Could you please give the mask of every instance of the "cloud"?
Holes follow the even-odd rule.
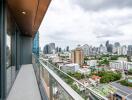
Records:
[[[131,8],[132,6],[132,0],[72,0],[73,2],[74,3],[75,3],[85,10],[95,10],[93,11],[101,10],[110,9],[113,8],[111,9],[116,8],[120,9],[123,8]]]
[[[102,29],[104,30],[100,29],[100,32],[97,33],[96,38],[104,38],[111,37],[116,38],[117,36],[117,38],[124,35],[124,34],[116,30]]]
[[[122,9],[116,9],[119,8],[116,2],[120,0],[96,0],[98,4],[93,4],[90,9],[91,9],[90,11],[82,9],[82,7],[79,3],[77,6],[77,2],[82,2],[88,6],[91,5],[86,2],[92,3],[91,2],[95,3],[95,0],[76,0],[76,4],[74,0],[52,0],[52,1],[44,19],[39,29],[40,33],[40,46],[42,47],[46,44],[51,42],[55,42],[56,44],[60,46],[65,47],[68,45],[72,47],[73,49],[77,44],[81,44],[100,45],[98,44],[103,43],[107,40],[114,41],[123,41],[122,43],[129,43],[124,41],[131,41],[130,37],[132,37],[132,32],[131,28],[132,24],[132,8],[130,8],[130,3],[131,5],[132,0],[123,0],[119,2],[123,4],[119,4]],[[99,6],[103,8],[99,8],[102,10],[95,10],[97,11],[92,10],[92,8],[97,8],[97,7],[93,5],[101,5]],[[106,1],[108,1],[105,6],[101,6],[102,5],[104,5]],[[124,2],[129,2],[129,6],[127,3]],[[109,7],[106,6],[108,5]]]

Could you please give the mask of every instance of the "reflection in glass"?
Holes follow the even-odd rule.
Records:
[[[7,72],[6,78],[7,76],[7,92],[8,92],[11,86],[11,36],[8,34],[7,33],[6,40],[7,38],[6,47],[6,64],[7,68],[6,66],[7,71],[6,74]]]

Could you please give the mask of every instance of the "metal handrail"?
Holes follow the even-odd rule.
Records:
[[[85,88],[89,90],[89,92],[90,92],[94,95],[98,97],[99,99],[103,100],[107,100],[109,99],[99,94],[95,91],[94,91],[88,87],[87,87],[79,81],[76,79],[72,77],[63,71],[53,65],[47,61],[44,60],[44,58],[41,58],[39,59],[44,61],[58,70],[67,76],[72,79],[79,84]]]
[[[54,74],[54,70],[53,72],[50,68],[46,67],[48,66],[46,65],[39,59],[35,56],[34,56],[36,60],[37,58],[39,62],[48,72],[58,83],[65,91],[67,94],[68,92],[68,96],[69,95],[75,100],[85,100],[76,92],[67,84],[55,73]]]

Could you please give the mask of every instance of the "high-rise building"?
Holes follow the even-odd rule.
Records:
[[[98,49],[97,47],[93,47],[92,50],[92,55],[97,55],[99,50]]]
[[[44,46],[43,51],[44,54],[51,54],[51,50],[49,45],[48,44]]]
[[[99,53],[101,54],[105,54],[107,52],[107,48],[101,44],[99,48]]]
[[[58,52],[62,52],[62,50],[60,46],[58,50],[60,51]]]
[[[107,47],[109,44],[109,40],[107,40],[105,46]]]
[[[51,49],[52,50],[50,51],[55,50],[55,43],[49,43],[49,45]]]
[[[59,47],[55,47],[57,48],[55,49],[58,54],[59,51]]]
[[[89,46],[89,54],[90,56],[93,55],[93,47],[91,46]]]
[[[107,52],[112,53],[113,51],[113,46],[114,45],[110,44],[107,46]]]
[[[128,57],[132,56],[132,45],[128,45],[127,56],[130,56]]]
[[[71,58],[73,63],[76,63],[80,65],[80,66],[83,65],[84,61],[84,57],[83,50],[79,47],[76,48],[76,49],[72,51]]]
[[[113,46],[113,51],[111,51],[115,54],[118,54],[118,50],[119,51],[121,47],[120,48],[120,43],[119,42],[115,42]]]
[[[119,42],[115,42],[114,45],[116,47],[120,47],[120,43]]]
[[[85,56],[89,56],[90,54],[90,50],[89,45],[86,44],[81,47],[83,51],[84,55]]]
[[[128,46],[124,45],[122,47],[122,55],[127,55],[127,47]]]
[[[124,44],[123,46],[118,47],[117,54],[120,55],[127,55],[127,48]]]
[[[66,49],[67,52],[69,52],[69,46],[67,46]]]
[[[46,54],[51,54],[55,53],[56,49],[55,51],[55,43],[50,43],[46,45],[45,45],[43,49],[43,53]]]

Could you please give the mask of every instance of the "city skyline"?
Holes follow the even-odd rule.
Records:
[[[111,40],[109,41],[114,42],[118,41],[123,44],[127,44],[128,45],[132,43],[131,39],[132,33],[131,27],[132,23],[132,9],[131,4],[132,6],[132,1],[128,0],[123,1],[119,3],[117,3],[121,0],[111,0],[106,2],[105,0],[98,1],[92,0],[86,1],[84,4],[83,0],[79,1],[73,0],[62,0],[64,1],[57,0],[52,1],[52,2],[44,19],[39,30],[40,32],[40,46],[42,47],[46,44],[52,42],[56,43],[59,47],[60,46],[64,48],[68,44],[71,48],[75,48],[78,44],[88,44],[97,46],[101,43],[105,43],[106,40]]]
[[[55,46],[55,48],[61,48],[61,49],[66,51],[68,46],[69,50],[73,50],[77,48],[78,46],[82,47],[86,45],[93,48],[96,47],[94,48],[99,48],[101,46],[106,47],[106,42],[108,41],[111,46],[112,44],[112,47],[115,47],[116,43],[119,43],[119,47],[123,47],[124,46],[129,47],[127,46],[132,46],[132,44],[123,44],[117,41],[116,42],[112,42],[108,40],[103,43],[98,44],[100,43],[97,44],[99,45],[91,45],[86,43],[84,44],[79,45],[81,44],[75,45],[75,46],[73,49],[71,46],[67,45],[63,47],[58,45],[54,42],[50,42],[46,44],[42,47],[41,46],[41,50],[43,50],[45,46],[49,45],[53,43]]]

